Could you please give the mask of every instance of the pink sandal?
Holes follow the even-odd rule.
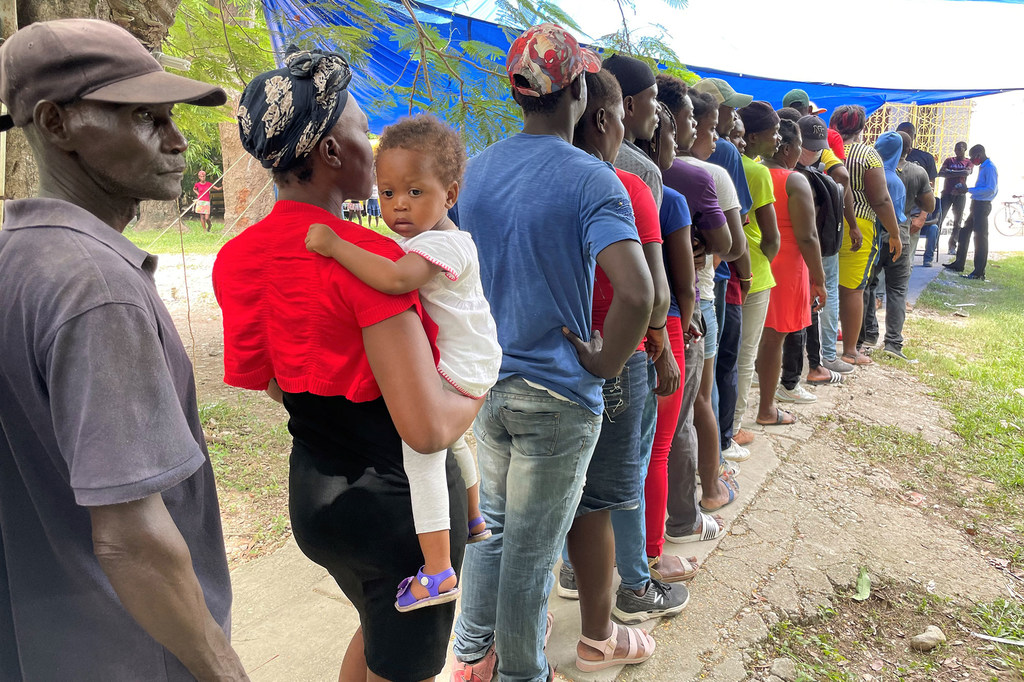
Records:
[[[601,641],[594,640],[582,635],[578,640],[584,644],[595,649],[602,654],[603,658],[599,660],[586,660],[577,655],[576,666],[582,672],[594,672],[618,665],[631,664],[638,664],[648,660],[655,652],[656,644],[652,637],[645,631],[637,628],[625,628],[613,622],[613,632],[608,639]],[[628,632],[628,649],[626,655],[618,658],[613,658],[617,645],[617,638],[620,628]]]

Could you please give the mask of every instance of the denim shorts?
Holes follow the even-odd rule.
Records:
[[[642,451],[644,406],[651,388],[648,377],[649,359],[644,351],[633,354],[626,363],[620,376],[606,381],[603,390],[605,407],[600,435],[587,471],[582,498],[576,513],[577,517],[595,511],[638,508],[642,494],[648,453]]]
[[[707,360],[714,357],[717,353],[719,337],[718,330],[718,320],[713,299],[701,299],[700,304],[700,310],[703,317],[705,326],[704,341],[704,359]]]

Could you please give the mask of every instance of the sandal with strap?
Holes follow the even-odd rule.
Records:
[[[642,663],[650,658],[654,653],[656,644],[652,637],[645,631],[637,628],[629,628],[613,623],[613,634],[607,639],[600,642],[581,635],[579,641],[601,653],[603,657],[599,660],[586,660],[577,655],[576,666],[582,672],[594,672],[618,665]],[[619,630],[625,630],[627,634],[628,648],[626,655],[614,658],[618,637]]]
[[[467,544],[471,544],[483,541],[491,537],[492,535],[491,530],[485,527],[485,529],[477,533],[473,533],[473,528],[485,523],[485,520],[481,515],[468,521],[468,531]]]
[[[664,536],[667,541],[679,544],[684,543],[708,541],[717,539],[725,534],[725,529],[719,522],[716,517],[700,511],[701,523],[701,532],[690,534],[683,536],[673,536],[667,533]]]
[[[805,380],[805,383],[812,385],[822,385],[839,384],[843,383],[844,379],[843,375],[835,371],[825,368],[830,373],[828,379],[809,380]]]
[[[457,586],[446,592],[439,592],[440,585],[447,579],[456,575],[453,568],[449,568],[437,574],[424,574],[422,565],[416,576],[411,576],[403,580],[399,585],[395,607],[400,612],[406,612],[426,607],[450,602],[456,600],[461,592],[461,587]],[[428,596],[417,600],[410,589],[414,579],[427,589]]]

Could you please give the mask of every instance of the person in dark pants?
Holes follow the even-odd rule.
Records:
[[[967,189],[972,198],[970,214],[959,236],[956,260],[943,266],[955,272],[963,272],[967,256],[967,248],[973,233],[975,241],[974,270],[965,278],[970,279],[984,280],[988,254],[988,218],[991,212],[993,200],[998,192],[998,172],[993,162],[988,158],[984,147],[980,144],[972,147],[969,152],[972,165],[979,166],[979,175],[974,187]]]
[[[954,150],[956,154],[944,160],[938,174],[945,180],[940,198],[940,210],[938,224],[940,228],[951,208],[953,212],[953,228],[948,241],[948,253],[955,256],[957,252],[957,245],[965,208],[968,190],[966,184],[968,178],[973,170],[973,164],[967,156],[967,142],[960,141],[956,143]]]
[[[909,246],[911,242],[911,213],[916,210],[925,214],[931,213],[935,207],[934,195],[926,170],[916,163],[909,161],[908,153],[912,143],[909,134],[899,131],[903,144],[902,154],[897,167],[897,174],[904,186],[904,203],[902,207],[904,218],[900,225],[900,238],[904,244],[903,255],[894,261],[886,252],[882,254],[866,293],[866,301],[869,293],[873,293],[878,285],[878,274],[884,272],[884,289],[886,296],[886,326],[884,338],[884,354],[907,361],[902,349],[904,340],[902,334],[906,311],[906,303],[913,251]],[[875,308],[865,308],[865,322],[862,328],[862,336],[877,340],[878,326]],[[879,152],[887,158],[880,145]],[[882,144],[881,137],[878,144]]]

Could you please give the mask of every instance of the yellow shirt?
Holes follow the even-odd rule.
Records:
[[[831,149],[823,149],[820,161],[824,166],[826,174],[834,167],[843,163],[843,161],[838,157],[835,154]]]

